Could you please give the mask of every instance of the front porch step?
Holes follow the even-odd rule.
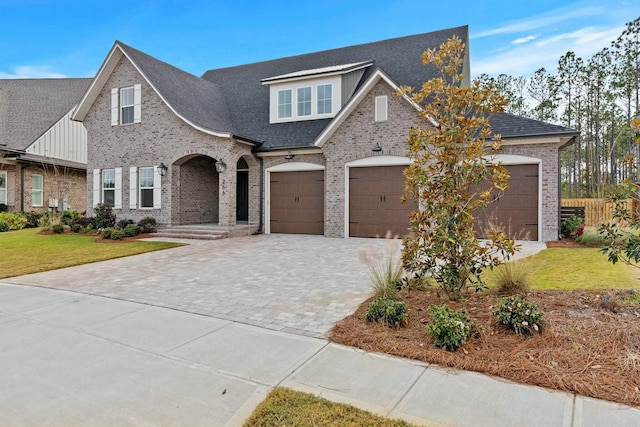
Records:
[[[254,226],[240,225],[235,227],[229,228],[213,224],[209,224],[203,225],[196,224],[190,225],[171,226],[159,229],[156,233],[152,233],[152,237],[158,237],[182,239],[215,240],[238,236],[244,236],[252,234],[258,229]]]

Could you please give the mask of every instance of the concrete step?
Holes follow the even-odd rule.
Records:
[[[155,233],[151,233],[153,237],[158,237],[180,239],[184,239],[207,240],[216,240],[221,239],[228,238],[228,235],[224,234],[197,234],[191,233],[187,234],[178,232],[159,232]]]
[[[155,237],[177,238],[184,239],[215,240],[229,237],[229,233],[228,230],[222,227],[208,227],[186,226],[179,226],[177,227],[169,227],[159,230],[155,233],[151,234]]]

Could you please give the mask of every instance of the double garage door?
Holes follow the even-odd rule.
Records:
[[[409,218],[410,212],[418,208],[415,203],[401,203],[401,198],[404,192],[404,177],[403,172],[406,166],[377,166],[373,167],[349,167],[348,231],[350,237],[383,237],[389,232],[395,236],[404,236],[408,234]],[[272,233],[313,234],[324,234],[324,171],[313,171],[287,172],[271,172],[270,177],[270,229]],[[501,226],[514,238],[538,240],[538,165],[516,165],[507,167],[512,175],[509,182],[510,187],[501,198],[487,209],[476,213],[479,220],[476,230],[481,238],[490,224]]]

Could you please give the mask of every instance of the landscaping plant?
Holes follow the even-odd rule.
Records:
[[[575,237],[579,236],[583,233],[584,229],[584,219],[575,215],[565,219],[561,223],[561,232],[562,236],[567,237]]]
[[[360,258],[369,268],[371,278],[373,282],[374,293],[376,298],[396,300],[398,295],[404,273],[398,240],[393,238],[388,232],[383,249],[371,246],[367,248],[362,248],[357,251]]]
[[[449,351],[454,351],[464,344],[474,330],[473,323],[465,310],[454,310],[444,304],[440,305],[430,305],[429,312],[433,320],[427,326],[427,330],[436,346],[443,347]]]
[[[475,286],[476,290],[485,288],[481,276],[483,270],[499,264],[515,252],[515,244],[503,232],[495,229],[488,232],[488,241],[481,245],[474,233],[475,211],[485,208],[508,187],[508,170],[499,162],[491,161],[491,155],[499,151],[501,147],[500,135],[491,135],[490,119],[497,113],[503,112],[507,101],[492,84],[482,85],[475,81],[470,87],[463,84],[463,67],[466,48],[460,39],[455,37],[445,42],[438,50],[425,50],[422,59],[425,66],[436,67],[440,76],[425,83],[416,91],[410,87],[401,87],[396,94],[408,97],[421,108],[418,115],[424,125],[411,127],[408,140],[411,165],[405,170],[406,184],[405,200],[420,200],[421,209],[413,212],[410,218],[411,236],[404,239],[403,258],[405,268],[412,274],[431,275],[450,299],[459,300],[467,286]]]
[[[406,303],[382,298],[377,298],[369,306],[367,310],[366,317],[367,321],[371,322],[375,321],[384,323],[392,327],[404,326],[408,321],[407,307]]]
[[[531,335],[534,333],[541,333],[544,314],[539,310],[538,305],[529,301],[524,296],[513,296],[502,299],[495,309],[495,313],[497,320],[500,325],[513,330],[517,334]]]
[[[94,208],[95,222],[95,227],[98,229],[112,227],[116,226],[116,215],[113,211],[112,207],[108,204],[99,204]]]
[[[27,222],[27,218],[23,215],[19,213],[11,212],[0,212],[0,232],[8,231],[13,230],[20,230],[26,227]]]

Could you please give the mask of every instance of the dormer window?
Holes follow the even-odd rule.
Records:
[[[112,126],[133,124],[134,123],[141,123],[141,84],[136,84],[132,86],[111,89],[111,122]]]
[[[368,67],[372,65],[372,60],[364,62],[340,65],[304,70],[263,79],[262,84],[270,86],[269,123],[279,123],[308,120],[333,118],[353,93],[358,83]]]
[[[311,116],[311,108],[312,104],[311,99],[311,87],[303,87],[297,89],[297,114],[299,117],[304,116]]]
[[[332,84],[326,84],[324,85],[319,85],[317,88],[317,114],[330,114],[332,111]]]
[[[282,90],[278,91],[278,118],[281,119],[286,118],[290,118],[292,114],[292,90]]]

